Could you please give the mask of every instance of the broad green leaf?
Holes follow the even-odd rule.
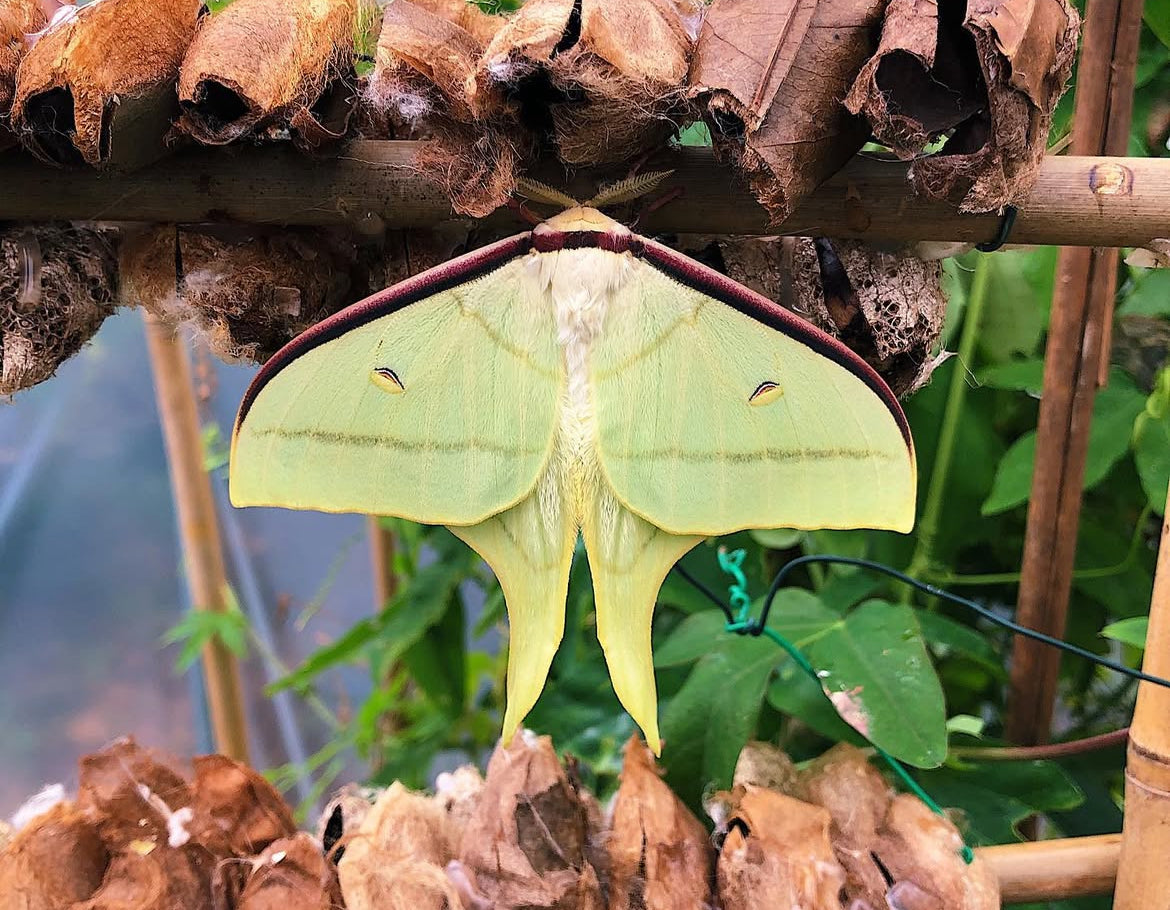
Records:
[[[1146,0],[1143,11],[1143,17],[1146,24],[1164,46],[1170,47],[1170,0]]]
[[[1007,390],[1023,391],[1032,396],[1039,396],[1042,389],[1044,362],[1040,360],[1030,359],[1026,360],[1017,360],[991,365],[980,370],[977,375],[980,384],[992,388]]]
[[[1170,484],[1170,408],[1164,398],[1163,385],[1170,385],[1165,378],[1170,377],[1170,371],[1164,371],[1159,378],[1159,386],[1147,401],[1145,411],[1134,423],[1134,457],[1138,473],[1150,507],[1160,516],[1164,511],[1167,499],[1167,489]]]
[[[990,259],[987,293],[979,334],[979,349],[989,362],[1007,361],[1014,357],[1032,355],[1038,347],[1047,323],[1053,283],[1056,248],[1038,248],[1033,250],[1000,252]]]
[[[1075,591],[1086,595],[1104,607],[1113,618],[1147,615],[1152,594],[1154,552],[1139,550],[1137,561],[1127,566],[1123,565],[1129,554],[1131,529],[1118,522],[1119,512],[1115,504],[1107,504],[1101,508],[1094,508],[1095,503],[1086,503],[1079,526],[1076,551],[1078,569],[1093,569],[1120,565],[1121,569],[1115,573],[1089,578],[1074,576]],[[1138,517],[1135,503],[1128,520],[1132,521]],[[1086,633],[1094,636],[1100,627],[1099,623]],[[1082,640],[1087,647],[1093,645]]]
[[[754,540],[764,547],[776,550],[786,550],[798,545],[804,539],[804,531],[792,529],[774,529],[772,530],[753,530],[749,532]]]
[[[787,657],[775,643],[765,638],[725,636],[700,660],[682,688],[667,704],[662,714],[661,730],[664,743],[663,760],[669,785],[692,806],[697,806],[703,793],[710,786],[725,788],[730,785],[735,763],[744,744],[754,735],[766,686],[774,667]]]
[[[822,736],[838,742],[847,742],[860,747],[867,746],[867,741],[843,720],[818,683],[792,662],[788,661],[780,666],[775,678],[768,687],[767,698],[770,704],[780,712],[797,719]]]
[[[1122,316],[1170,316],[1170,269],[1134,269],[1133,287],[1120,303],[1118,311]]]
[[[999,676],[1006,676],[1002,658],[988,640],[976,630],[944,615],[924,610],[917,610],[916,615],[923,636],[943,657],[950,653],[958,654],[976,661]]]
[[[824,604],[834,610],[843,611],[856,604],[864,598],[874,593],[882,584],[882,577],[872,572],[857,571],[847,574],[832,574],[816,594]]]
[[[422,690],[453,718],[458,717],[464,707],[466,664],[465,624],[462,598],[457,589],[450,597],[441,617],[402,654],[401,659],[413,679]]]
[[[958,769],[948,767],[915,775],[923,787],[941,806],[961,809],[965,817],[965,824],[960,825],[970,844],[989,844],[1008,843],[1019,839],[1017,826],[1024,819],[1039,812],[1071,809],[1080,804],[1083,797],[1078,787],[1054,761],[1026,761],[1022,762],[992,762],[971,765]]]
[[[1128,452],[1135,419],[1144,407],[1145,399],[1129,377],[1117,369],[1111,372],[1110,385],[1098,393],[1093,411],[1083,485],[1084,490],[1092,489],[1105,478],[1116,463]],[[1019,438],[1004,455],[999,464],[992,490],[982,507],[983,515],[994,515],[1025,503],[1030,495],[1036,447],[1036,435],[1034,431]]]
[[[661,668],[676,666],[694,662],[706,654],[725,636],[729,635],[725,630],[727,621],[723,613],[716,609],[699,611],[687,617],[662,644],[656,645],[654,649],[654,667]]]
[[[1140,649],[1145,649],[1148,627],[1148,617],[1142,616],[1122,619],[1107,626],[1099,633],[1103,636]]]
[[[919,767],[934,767],[943,761],[947,750],[946,717],[942,689],[923,643],[914,611],[905,605],[875,600],[867,601],[808,647],[807,653],[821,684],[846,722],[896,758]]]
[[[709,130],[705,122],[699,121],[689,125],[680,131],[677,138],[680,146],[710,147],[712,142]]]

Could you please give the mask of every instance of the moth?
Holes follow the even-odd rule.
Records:
[[[493,568],[506,598],[510,635],[503,734],[509,738],[538,699],[562,635],[570,564],[582,534],[593,580],[597,630],[616,694],[656,752],[660,750],[650,625],[659,587],[675,562],[704,538],[749,529],[877,528],[909,531],[915,518],[916,462],[909,426],[893,394],[875,372],[848,349],[771,301],[589,207],[576,206],[525,232],[420,274],[334,315],[293,340],[263,366],[242,402],[232,439],[230,487],[233,504],[389,515],[450,528]]]

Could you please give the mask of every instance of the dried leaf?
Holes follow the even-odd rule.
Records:
[[[253,871],[239,898],[236,910],[331,910],[343,905],[335,867],[326,860],[320,845],[308,833],[302,833],[275,841],[255,860]]]
[[[0,846],[0,910],[61,910],[90,897],[101,883],[109,857],[96,831],[77,808],[68,803],[59,803],[21,828],[6,847]]]
[[[590,910],[603,906],[596,874],[585,853],[593,836],[589,823],[590,809],[567,778],[548,739],[520,731],[509,746],[499,745],[489,763],[484,791],[461,840],[457,858],[472,874],[481,892],[498,906],[556,907],[560,910]]]
[[[41,36],[22,62],[12,109],[12,124],[26,146],[41,160],[58,165],[86,164],[128,170],[151,162],[166,152],[164,138],[176,113],[175,86],[183,56],[192,40],[202,6],[200,0],[106,0],[85,7]]]
[[[834,857],[829,838],[829,813],[825,810],[770,790],[748,786],[736,789],[727,795],[731,811],[727,824],[728,828],[717,863],[717,883],[720,902],[723,907],[748,908],[774,908],[802,907],[806,910],[840,910],[839,893],[845,880],[845,873]]]
[[[353,68],[355,0],[238,0],[202,25],[183,63],[178,88],[182,116],[176,127],[205,144],[222,145],[253,133],[274,135],[287,128],[298,145],[310,150],[343,137],[356,102],[356,79]]]
[[[717,149],[744,170],[758,199],[777,223],[786,219],[798,201],[839,168],[864,144],[869,134],[868,124],[847,112],[842,103],[860,67],[873,51],[872,36],[885,4],[877,0],[715,0],[703,23],[690,74],[690,95],[700,103]]]
[[[639,739],[633,736],[626,746],[620,785],[612,810],[613,818],[606,846],[609,857],[609,910],[687,910],[711,904],[710,885],[713,863],[713,851],[705,828],[663,781],[650,749]]]

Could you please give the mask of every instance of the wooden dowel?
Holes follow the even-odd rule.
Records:
[[[1058,259],[1037,432],[1036,449],[1016,616],[1017,622],[1057,638],[1064,634],[1071,588],[1090,424],[1115,293],[1118,258],[1117,250],[1064,248]],[[1142,0],[1089,0],[1077,82],[1071,146],[1074,155],[1117,154],[1126,148],[1134,87],[1136,57],[1142,18]],[[1014,642],[1006,738],[1023,746],[1047,741],[1059,677],[1060,651],[1021,636]],[[1096,241],[1097,246],[1115,246],[1103,237]]]
[[[185,346],[173,337],[173,332],[148,315],[144,320],[175,505],[178,514],[184,570],[193,609],[222,611],[227,608],[227,580],[210,476],[204,470],[202,441],[190,364]],[[246,763],[249,753],[238,661],[222,642],[213,639],[203,650],[202,663],[215,747],[221,753]]]
[[[1116,910],[1135,910],[1166,906],[1170,892],[1170,870],[1165,859],[1170,855],[1170,689],[1142,681],[1139,687],[1127,756],[1123,840],[1115,905]],[[1170,523],[1164,517],[1142,669],[1153,675],[1170,676]],[[1166,515],[1170,515],[1170,497],[1169,493]]]
[[[337,159],[312,159],[281,146],[223,149],[191,149],[130,176],[50,169],[14,152],[0,159],[0,220],[35,221],[64,219],[193,223],[223,221],[301,225],[359,224],[379,219],[389,228],[431,227],[452,217],[445,195],[414,164],[418,143],[358,141],[347,144]],[[683,149],[653,164],[676,169],[662,191],[681,187],[683,196],[638,220],[639,231],[742,234],[780,233],[851,237],[889,241],[985,241],[998,234],[998,215],[960,215],[952,205],[910,195],[906,164],[858,157],[801,204],[781,231],[768,226],[764,213],[730,168],[715,164],[708,149]],[[1170,233],[1170,159],[1067,157],[1046,158],[1010,236],[1013,243],[1084,245],[1139,246]],[[571,190],[592,193],[598,178],[584,175],[572,182]],[[564,183],[563,174],[554,170],[538,175],[549,182]],[[519,227],[513,216],[503,212],[494,217]]]
[[[991,866],[999,879],[1002,903],[1007,904],[1038,902],[1085,896],[1109,894],[1113,889],[1118,870],[1118,859],[1122,838],[1118,833],[1098,836],[1044,841],[978,848],[975,853]]]
[[[381,612],[397,591],[398,579],[394,572],[393,562],[396,543],[394,534],[382,526],[378,516],[367,516],[367,527],[370,545],[375,604],[375,612]]]

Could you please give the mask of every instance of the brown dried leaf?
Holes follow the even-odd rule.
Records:
[[[986,88],[987,101],[980,112],[959,124],[941,152],[916,162],[911,176],[916,192],[953,201],[965,212],[993,211],[1026,198],[1046,149],[1051,118],[1071,72],[1080,19],[1068,0],[973,0],[962,26],[974,38],[975,52]],[[943,59],[943,30],[940,34],[939,61]]]
[[[108,868],[101,886],[89,899],[73,904],[68,910],[169,910],[210,907],[212,898],[210,880],[216,862],[210,853],[193,844],[180,849],[142,844],[115,855]]]
[[[938,363],[934,353],[941,335],[946,308],[940,261],[924,261],[899,252],[880,252],[857,241],[798,238],[793,249],[794,309],[816,326],[838,338],[873,367],[897,395],[905,395],[923,386]]]
[[[881,18],[883,0],[714,0],[704,21],[690,73],[690,95],[700,103],[717,149],[737,163],[747,175],[757,197],[776,223],[786,219],[797,202],[838,169],[865,143],[870,131],[864,121],[851,115],[841,104],[859,69],[873,51],[872,34]]]
[[[688,910],[711,904],[710,883],[713,864],[713,853],[707,831],[664,782],[651,752],[639,738],[633,736],[626,746],[620,786],[613,805],[613,818],[606,846],[610,863],[609,890],[609,910]]]
[[[88,228],[65,226],[0,229],[0,396],[10,395],[49,379],[63,362],[77,353],[115,309],[118,291],[117,259],[109,234]]]
[[[9,127],[9,116],[15,91],[18,67],[29,47],[26,35],[39,31],[47,24],[47,18],[42,10],[40,0],[0,0],[0,151],[16,143],[16,137]]]
[[[829,839],[830,816],[827,811],[770,790],[747,786],[725,794],[731,811],[728,821],[728,831],[717,862],[717,884],[721,906],[729,908],[775,908],[801,907],[807,910],[840,910],[839,894],[846,875],[834,856]]]
[[[303,832],[276,841],[269,845],[255,861],[254,868],[240,897],[235,910],[332,910],[343,905],[335,867],[327,861],[319,844],[308,834]]]
[[[221,145],[253,133],[275,134],[288,127],[296,144],[311,150],[344,136],[350,116],[356,104],[356,79],[353,69],[355,0],[239,0],[202,24],[184,60],[178,86],[182,115],[176,127],[204,144]]]
[[[176,113],[175,86],[183,56],[192,40],[202,7],[201,0],[105,0],[87,7],[42,35],[21,63],[12,111],[12,124],[26,146],[39,158],[51,164],[78,164],[127,169],[147,164],[165,153],[164,138]]]
[[[126,301],[143,307],[170,326],[191,323],[202,333],[213,352],[226,361],[243,360],[263,362],[296,335],[362,296],[354,290],[352,270],[357,253],[349,236],[314,230],[288,230],[273,234],[226,232],[207,233],[161,226],[125,240],[120,254]],[[176,284],[176,263],[181,264],[180,283]]]
[[[662,144],[684,115],[684,88],[691,45],[683,15],[671,0],[631,0],[621,3],[587,0],[528,0],[486,48],[470,87],[472,108],[482,115],[511,112],[554,143],[562,160],[570,164],[600,164],[629,160]]]
[[[475,813],[463,834],[458,853],[463,867],[471,873],[485,897],[499,906],[539,908],[556,906],[559,910],[590,910],[603,906],[596,875],[585,854],[594,833],[589,826],[589,810],[565,774],[548,739],[520,731],[509,746],[499,745],[489,763],[485,786]]]
[[[257,772],[243,764],[221,755],[207,755],[194,758],[193,819],[187,826],[193,840],[204,845],[217,855],[250,856],[260,852],[277,839],[290,837],[296,833],[296,826],[290,809],[278,791]]]
[[[18,831],[7,846],[0,848],[0,910],[62,910],[91,896],[101,883],[109,858],[97,833],[78,809],[67,803],[59,803]]]

